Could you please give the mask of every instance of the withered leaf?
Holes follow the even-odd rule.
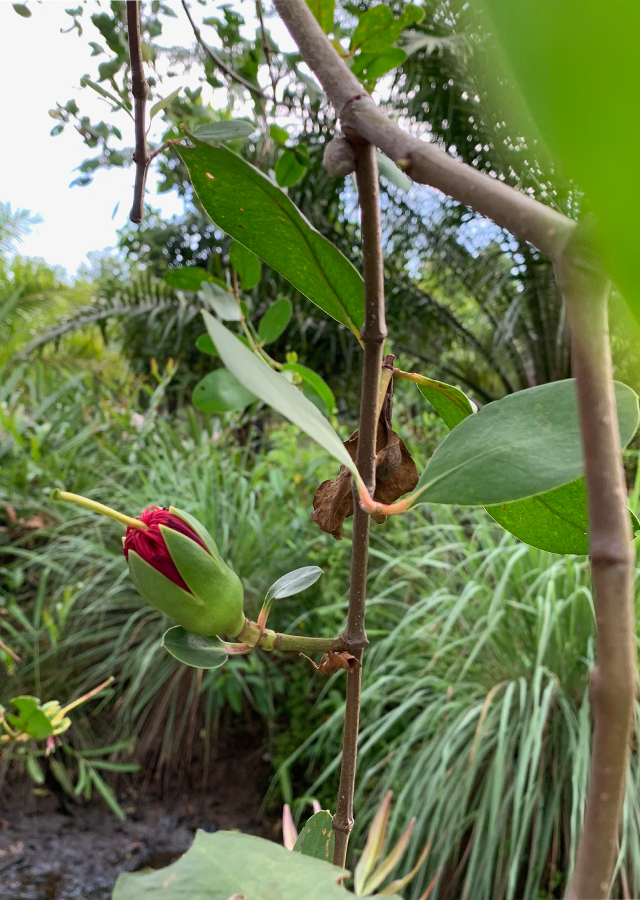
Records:
[[[379,416],[376,440],[376,483],[374,499],[385,504],[392,503],[415,488],[419,479],[417,468],[402,439],[393,431],[391,424],[393,379],[390,378]],[[337,540],[341,540],[344,520],[353,514],[352,474],[342,465],[338,476],[321,484],[315,492],[311,519],[325,532],[333,535]],[[343,444],[355,462],[358,446],[358,430]],[[393,369],[394,356],[387,356],[382,366]],[[386,516],[372,516],[379,525],[386,521]]]
[[[330,651],[323,655],[319,664],[316,664],[311,658],[300,652],[300,656],[308,660],[320,674],[327,675],[333,674],[341,669],[349,670],[360,668],[362,663],[353,655],[347,651]]]

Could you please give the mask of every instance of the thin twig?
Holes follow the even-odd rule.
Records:
[[[181,0],[184,9],[198,43],[202,48],[205,53],[216,66],[230,78],[245,87],[256,96],[264,100],[272,100],[269,96],[226,64],[224,60],[204,41],[200,30],[192,17],[188,6],[185,0]]]
[[[138,0],[127,0],[127,27],[131,66],[132,94],[134,98],[135,146],[133,157],[136,167],[136,173],[133,205],[130,212],[130,220],[137,224],[141,222],[144,215],[144,198],[146,179],[150,161],[146,137],[146,103],[149,91],[149,87],[144,75],[141,46],[139,4]]]
[[[531,243],[547,256],[558,262],[576,224],[560,213],[505,184],[455,159],[434,145],[408,135],[382,112],[338,54],[318,23],[305,0],[274,0],[275,6],[297,44],[304,60],[319,79],[343,124],[378,148],[401,166],[408,176],[418,183],[428,184],[491,219],[502,228]]]
[[[631,529],[626,504],[626,486],[622,462],[608,333],[607,304],[610,286],[607,277],[592,264],[597,255],[590,246],[574,246],[557,273],[565,297],[572,336],[573,366],[576,379],[584,453],[589,515],[589,536],[597,638],[597,662],[591,674],[591,699],[594,721],[590,775],[585,815],[575,867],[566,896],[572,900],[608,897],[616,858],[634,716],[637,663],[635,641],[633,580],[634,558]]]
[[[261,0],[256,0],[256,10],[260,24],[262,45],[269,71],[273,94],[273,101],[276,102],[277,88],[277,81],[272,66],[272,61],[270,43],[270,39],[268,35],[264,23],[263,10]]]
[[[377,423],[377,406],[384,340],[387,334],[385,319],[382,244],[377,163],[374,146],[360,142],[356,147],[356,175],[360,208],[365,295],[365,318],[361,333],[364,351],[358,447],[356,461],[361,476],[372,496],[375,489],[375,458]],[[361,667],[356,666],[347,673],[346,703],[340,781],[336,812],[332,820],[335,839],[334,864],[343,867],[345,863],[349,836],[354,823],[353,802],[356,769],[361,687]],[[351,651],[360,663],[367,641],[365,627],[365,610],[370,522],[368,515],[361,507],[354,487],[354,514],[348,618],[345,634]]]

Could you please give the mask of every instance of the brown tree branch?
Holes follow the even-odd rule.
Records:
[[[608,897],[617,852],[634,715],[637,663],[636,659],[633,592],[634,556],[631,531],[626,504],[626,486],[622,464],[608,332],[607,303],[610,286],[607,277],[592,262],[598,255],[591,247],[577,246],[577,240],[556,272],[565,297],[572,334],[574,373],[576,377],[584,452],[589,514],[589,535],[597,634],[597,663],[591,674],[591,698],[594,720],[591,766],[585,816],[575,867],[566,896],[572,900]]]
[[[144,198],[146,179],[150,161],[146,137],[146,103],[149,91],[149,87],[144,74],[141,46],[139,4],[138,0],[127,0],[126,6],[127,14],[127,29],[131,64],[132,94],[134,98],[135,146],[133,157],[136,167],[136,173],[133,205],[130,212],[130,220],[137,224],[141,222],[144,215]]]
[[[391,159],[400,164],[408,176],[418,183],[428,184],[491,219],[499,226],[536,246],[540,251],[554,260],[559,260],[575,225],[572,220],[509,186],[455,159],[438,147],[408,135],[379,109],[333,47],[304,0],[274,0],[275,6],[297,44],[305,61],[319,79],[343,124],[377,147]]]
[[[375,452],[378,412],[378,398],[384,341],[387,334],[385,319],[382,244],[377,161],[373,145],[359,141],[356,145],[356,175],[360,207],[365,295],[365,318],[361,334],[364,350],[358,446],[356,460],[358,470],[372,496],[375,489]],[[335,836],[334,864],[344,867],[349,836],[354,823],[353,802],[356,769],[362,669],[358,666],[347,672],[346,702],[340,779],[337,806],[333,821]],[[351,651],[360,662],[366,645],[365,615],[370,519],[361,507],[354,487],[354,513],[348,617],[345,635]]]

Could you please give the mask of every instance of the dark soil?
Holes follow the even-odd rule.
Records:
[[[109,900],[118,873],[167,866],[189,848],[198,827],[209,831],[237,829],[277,840],[279,827],[278,821],[268,822],[258,814],[269,769],[256,762],[253,754],[251,759],[233,758],[215,762],[215,784],[208,791],[186,790],[163,802],[150,791],[141,796],[132,787],[117,795],[128,820],[122,824],[98,800],[85,807],[71,805],[69,815],[60,811],[59,799],[52,794],[37,798],[22,784],[0,798],[0,900]]]

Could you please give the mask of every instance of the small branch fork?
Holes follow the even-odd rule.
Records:
[[[576,234],[576,223],[518,191],[458,161],[431,144],[409,136],[380,111],[330,43],[304,0],[273,0],[276,8],[298,46],[303,58],[321,82],[342,123],[343,131],[352,142],[366,141],[380,149],[415,181],[433,186],[536,247],[555,263],[556,277],[565,297],[572,334],[574,365],[583,442],[589,513],[590,548],[597,631],[597,664],[592,674],[592,699],[595,724],[587,805],[577,858],[567,893],[568,899],[608,897],[616,858],[633,720],[637,668],[634,639],[633,564],[630,528],[627,515],[607,326],[608,280],[593,263],[598,254]],[[375,409],[373,382],[377,383],[385,314],[374,298],[376,279],[373,260],[377,253],[381,270],[379,220],[366,197],[378,198],[374,164],[365,162],[374,151],[359,144],[357,170],[364,245],[366,312],[363,336],[365,349],[358,468],[372,495],[370,412]],[[344,865],[348,835],[353,823],[353,786],[357,741],[360,669],[349,672],[340,789],[334,827],[336,834],[335,864]],[[355,507],[350,603],[347,635],[354,653],[359,640],[364,647],[364,594],[369,526],[357,501]],[[377,251],[370,247],[377,227]]]
[[[134,99],[135,142],[134,159],[136,170],[133,205],[130,212],[130,220],[137,224],[142,221],[144,214],[144,197],[146,181],[150,160],[146,137],[146,103],[149,92],[149,86],[144,76],[141,42],[139,4],[138,0],[127,0],[126,6],[127,16],[127,28],[131,66],[132,92]]]

